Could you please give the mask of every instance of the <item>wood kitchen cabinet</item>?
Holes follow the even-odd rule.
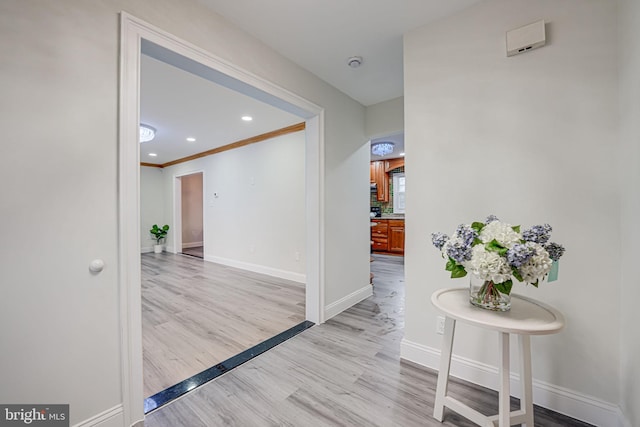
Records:
[[[384,161],[375,161],[370,163],[370,175],[372,175],[372,182],[375,182],[376,186],[376,198],[378,201],[389,202],[389,178],[388,174],[385,170],[386,162]]]
[[[371,228],[371,233],[372,247],[373,251],[380,252],[388,252],[388,224],[387,220],[383,220],[378,218],[374,218],[373,221],[377,224]]]
[[[388,220],[388,251],[392,253],[404,254],[404,247],[405,233],[404,220]]]
[[[404,228],[404,219],[388,219],[374,218],[371,220],[377,224],[371,228],[372,248],[374,252],[391,254],[404,255],[404,239],[405,235]]]

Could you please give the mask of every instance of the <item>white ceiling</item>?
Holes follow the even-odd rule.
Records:
[[[157,130],[155,140],[140,144],[141,162],[161,164],[295,124],[305,120],[271,106],[148,56],[141,55],[141,123],[148,124]],[[250,123],[240,120],[245,114],[254,117]],[[186,141],[187,136],[196,138],[195,142]],[[148,153],[156,153],[157,157],[150,157]]]
[[[469,6],[479,0],[342,0],[311,1],[307,0],[199,0],[287,57],[366,106],[398,97],[403,95],[402,36],[405,32]],[[142,55],[141,72],[141,122],[152,126],[158,130],[153,142],[141,144],[141,162],[161,164],[301,122],[301,118],[146,55]],[[404,149],[404,139],[402,134],[379,138],[396,142],[395,152],[382,158],[372,155],[372,160],[397,157]],[[346,60],[353,55],[363,56],[363,64],[358,68],[349,68]],[[255,119],[249,123],[241,120],[242,115],[250,115]],[[186,142],[187,136],[196,138],[196,142]],[[157,157],[150,157],[148,153],[156,153]]]
[[[270,0],[198,0],[287,57],[366,106],[402,96],[403,92],[403,57],[402,36],[405,32],[446,16],[478,2],[478,0]],[[363,56],[363,64],[358,68],[350,68],[346,63],[350,56]]]

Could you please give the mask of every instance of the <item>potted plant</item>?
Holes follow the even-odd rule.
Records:
[[[150,231],[156,240],[156,244],[154,246],[154,253],[162,253],[163,247],[161,241],[166,238],[170,226],[165,224],[163,227],[159,227],[155,223]]]

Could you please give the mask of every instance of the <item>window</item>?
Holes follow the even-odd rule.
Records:
[[[393,213],[405,213],[405,173],[397,173],[393,175]]]

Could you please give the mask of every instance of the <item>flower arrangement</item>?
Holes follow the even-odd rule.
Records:
[[[447,261],[445,269],[451,272],[451,278],[465,277],[468,272],[483,282],[476,295],[471,294],[471,302],[476,305],[499,310],[510,309],[499,301],[503,295],[509,295],[513,285],[513,279],[538,287],[539,282],[545,278],[551,269],[553,262],[558,260],[563,254],[565,250],[563,246],[549,241],[552,227],[547,224],[534,226],[521,232],[521,226],[515,226],[502,222],[495,215],[490,215],[485,222],[474,222],[470,225],[466,224],[459,225],[452,237],[442,233],[432,233],[432,243],[441,251],[442,255]]]

